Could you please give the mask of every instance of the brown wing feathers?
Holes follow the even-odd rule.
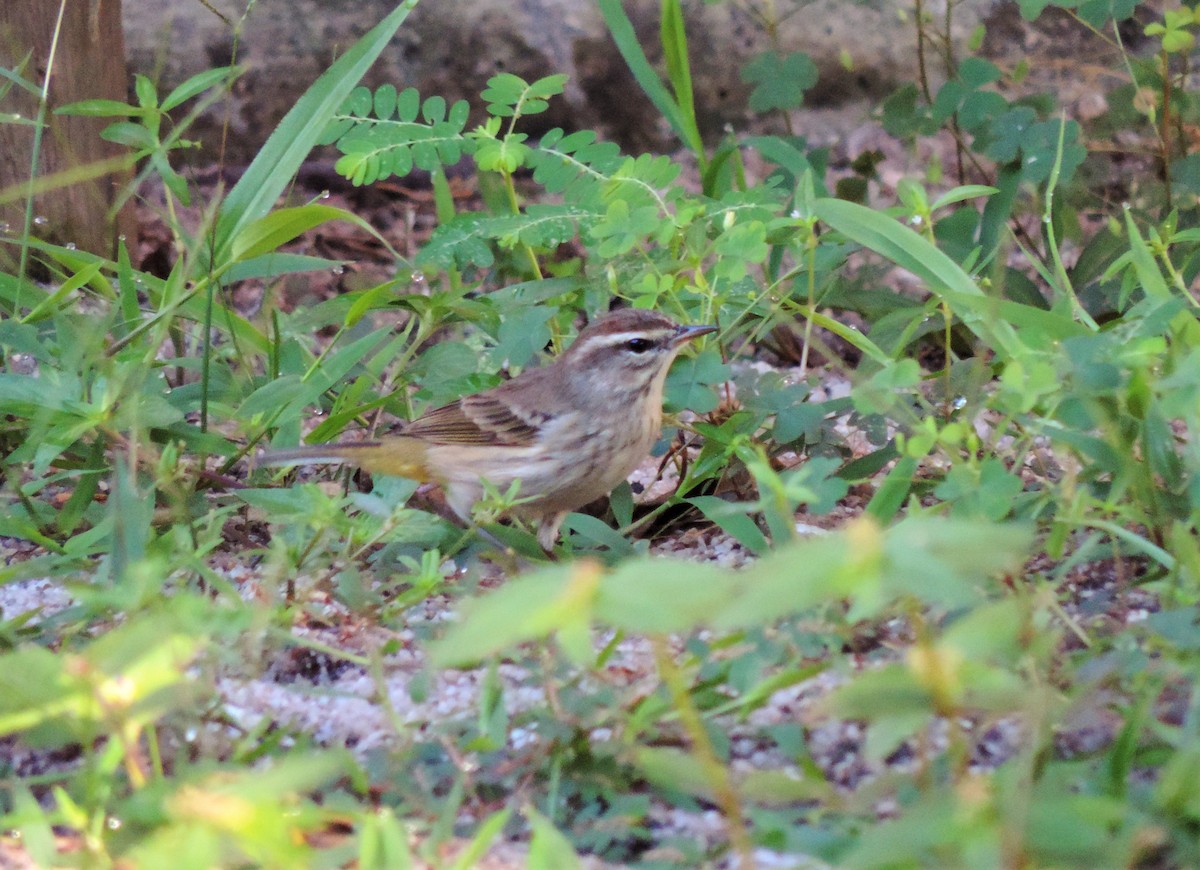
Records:
[[[537,442],[538,426],[534,420],[529,419],[492,392],[470,396],[445,406],[430,411],[403,427],[402,434],[433,443],[444,444],[527,446]]]

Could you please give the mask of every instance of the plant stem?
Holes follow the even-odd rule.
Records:
[[[34,128],[23,230],[21,240],[13,314],[17,315],[20,309],[21,290],[26,278],[29,253],[29,238],[33,223],[35,180],[38,174],[38,168],[42,138],[48,112],[50,83],[53,73],[59,37],[67,0],[60,0],[58,12],[46,61],[46,70],[43,80],[36,122]]]
[[[720,808],[728,826],[731,847],[739,855],[739,870],[748,870],[755,866],[751,841],[737,793],[728,771],[717,755],[699,712],[695,707],[681,672],[670,653],[665,638],[660,635],[652,638],[655,661],[682,724],[693,744],[693,750],[713,791],[715,801]]]

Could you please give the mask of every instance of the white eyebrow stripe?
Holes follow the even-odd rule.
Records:
[[[654,341],[661,340],[671,335],[675,331],[659,328],[661,329],[640,330],[598,335],[592,338],[588,343],[594,342],[609,345],[621,344],[638,338]]]

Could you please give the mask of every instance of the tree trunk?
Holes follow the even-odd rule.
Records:
[[[116,164],[127,149],[101,139],[98,133],[115,119],[53,115],[54,108],[85,98],[128,99],[120,0],[67,0],[51,66],[50,54],[60,3],[53,0],[0,0],[0,65],[13,69],[32,49],[32,55],[20,74],[41,89],[49,71],[48,111],[36,172],[38,178],[68,171],[75,178],[62,178],[35,196],[33,233],[42,238],[112,257],[118,233],[132,234],[136,227],[132,202],[116,214],[110,214],[116,193],[131,176],[129,168],[95,173],[103,160]],[[25,221],[25,186],[29,183],[35,128],[21,124],[0,124],[0,224],[8,224],[8,235],[18,235]],[[34,95],[14,85],[0,101],[0,110],[36,119],[39,104]],[[15,260],[14,246],[0,244],[0,267]]]

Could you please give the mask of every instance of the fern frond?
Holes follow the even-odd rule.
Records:
[[[412,87],[398,94],[394,86],[387,83],[373,93],[365,87],[356,88],[335,115],[321,140],[322,144],[335,144],[343,155],[335,165],[336,171],[357,185],[369,184],[393,176],[405,176],[415,167],[431,172],[440,166],[453,165],[476,149],[475,142],[462,133],[470,114],[467,101],[458,101],[448,108],[445,100],[439,96],[430,97],[422,103],[418,92]]]

